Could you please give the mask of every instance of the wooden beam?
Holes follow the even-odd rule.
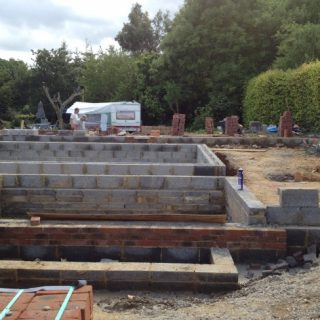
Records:
[[[248,149],[242,148],[244,149],[240,148],[235,149],[229,148],[211,148],[212,151],[222,152],[224,151],[229,152],[227,151],[244,152],[265,152],[268,150],[266,149]]]
[[[107,213],[103,214],[74,213],[58,212],[27,212],[27,215],[30,217],[36,216],[41,218],[41,220],[84,220],[95,221],[93,220],[102,221],[158,221],[181,222],[197,222],[218,223],[222,224],[226,222],[226,215],[224,214],[168,214],[137,214],[133,213],[129,214],[111,214]]]

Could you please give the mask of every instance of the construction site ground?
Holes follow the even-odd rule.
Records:
[[[209,295],[198,294],[191,292],[160,292],[122,291],[118,292],[100,291],[95,291],[94,319],[100,320],[105,319],[120,320],[169,319],[183,320],[190,319],[204,320],[219,319],[264,319],[320,319],[320,308],[319,304],[320,288],[318,281],[320,274],[320,267],[315,266],[307,270],[301,268],[284,271],[279,274],[261,278],[258,273],[246,266],[242,266],[240,276],[241,289],[230,293],[213,293]],[[271,148],[266,149],[250,148],[241,150],[229,146],[218,152],[223,154],[230,163],[230,167],[236,169],[240,167],[244,169],[246,186],[253,192],[260,201],[267,205],[278,205],[279,199],[277,191],[279,187],[310,188],[320,189],[320,157],[307,155],[303,149]]]

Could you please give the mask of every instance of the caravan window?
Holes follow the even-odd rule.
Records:
[[[87,117],[87,122],[94,123],[95,123],[99,124],[101,120],[101,114],[88,114]]]
[[[135,120],[135,112],[133,111],[119,111],[117,112],[116,113],[116,119],[119,120]]]

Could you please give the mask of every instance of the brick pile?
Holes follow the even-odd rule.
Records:
[[[239,120],[238,116],[232,116],[225,118],[225,134],[228,135],[232,136],[236,134],[238,132],[239,126]]]
[[[185,125],[185,114],[179,114],[177,113],[173,115],[172,126],[172,135],[175,136],[182,136],[184,135]]]
[[[281,117],[280,117],[278,134],[282,137],[292,137],[292,131],[293,123],[292,116],[290,111],[285,111]]]
[[[214,119],[211,117],[206,117],[205,120],[205,129],[207,134],[213,134],[214,124]]]
[[[10,315],[6,316],[5,319],[18,320],[22,319],[26,320],[43,319],[54,319],[56,316],[68,292],[67,290],[51,290],[45,291],[41,290],[33,293],[25,292],[20,296],[10,309]],[[93,295],[91,286],[84,286],[74,291],[61,318],[65,320],[71,319],[78,320],[89,320],[93,319]],[[0,311],[4,309],[17,293],[1,292],[0,288]]]

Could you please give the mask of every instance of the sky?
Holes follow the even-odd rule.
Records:
[[[124,23],[128,22],[128,15],[133,5],[137,2],[142,6],[142,10],[148,12],[150,18],[153,18],[156,12],[161,9],[163,11],[168,10],[173,18],[175,14],[183,4],[183,0],[72,0],[0,0],[0,58],[5,59],[12,58],[22,60],[29,64],[32,64],[32,55],[31,50],[59,48],[62,42],[65,41],[69,50],[73,50],[84,51],[88,43],[95,53],[100,47],[104,49],[112,45],[118,46],[114,39],[119,31],[122,29]]]

